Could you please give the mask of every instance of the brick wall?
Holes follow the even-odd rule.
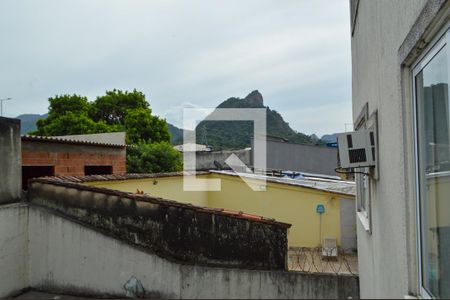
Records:
[[[104,149],[107,147],[78,145],[64,145],[63,149],[60,144],[55,148],[52,143],[46,143],[28,142],[24,142],[22,150],[22,166],[54,166],[55,176],[62,176],[69,175],[80,176],[84,175],[84,167],[87,165],[108,165],[112,166],[113,174],[122,174],[126,173],[126,159],[125,150],[121,148],[116,148]]]

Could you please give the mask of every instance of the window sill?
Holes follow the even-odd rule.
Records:
[[[371,233],[370,223],[368,217],[364,214],[366,213],[361,212],[357,211],[359,212],[356,212],[358,218],[361,224],[365,230],[368,234],[372,234]]]

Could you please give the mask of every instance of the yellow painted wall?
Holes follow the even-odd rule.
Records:
[[[212,176],[221,178],[222,182],[222,191],[218,192],[210,192],[208,203],[210,207],[225,208],[242,211],[249,213],[273,218],[279,221],[293,224],[289,230],[288,241],[289,246],[296,247],[315,247],[319,245],[320,241],[320,218],[322,218],[322,238],[326,236],[336,237],[340,244],[340,204],[339,199],[332,194],[295,186],[269,182],[265,192],[254,192],[239,177],[213,174]],[[326,212],[321,217],[316,212],[316,208],[317,204],[324,204]]]
[[[183,180],[182,176],[161,178],[89,183],[92,185],[130,192],[136,192],[136,188],[150,195],[202,206],[217,208],[223,208],[273,218],[279,221],[293,224],[288,233],[288,244],[292,247],[315,247],[319,245],[320,237],[335,237],[340,245],[340,198],[354,199],[354,197],[335,194],[297,186],[268,182],[266,192],[253,192],[239,177],[217,174],[205,175],[211,178],[221,178],[221,192],[183,192]],[[316,212],[317,204],[324,204],[325,212],[321,217]],[[322,230],[320,236],[320,222],[322,222]],[[152,183],[156,180],[156,184]]]
[[[206,207],[208,206],[208,192],[183,192],[183,176],[173,176],[171,177],[150,178],[144,179],[132,179],[121,181],[111,181],[91,182],[85,183],[88,185],[113,189],[127,192],[136,193],[137,189],[151,196],[165,198],[163,199],[174,200],[185,203],[190,203],[194,205]]]

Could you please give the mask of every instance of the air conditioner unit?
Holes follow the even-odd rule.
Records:
[[[326,257],[328,258],[333,257],[337,257],[338,255],[337,243],[337,239],[334,237],[325,237],[323,241],[322,253],[322,257]]]
[[[372,167],[376,165],[376,139],[374,130],[367,130],[365,129],[352,132],[341,133],[337,135],[338,148],[339,152],[339,165],[341,169],[367,167]]]

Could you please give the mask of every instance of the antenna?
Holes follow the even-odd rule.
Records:
[[[5,99],[0,99],[0,116],[3,116],[3,102],[5,101],[9,101],[13,99],[11,98],[3,98]]]

